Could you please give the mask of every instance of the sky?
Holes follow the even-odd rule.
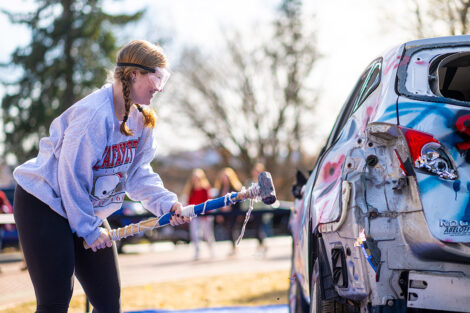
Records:
[[[320,123],[311,139],[309,152],[314,152],[329,133],[337,114],[360,74],[371,61],[385,51],[412,38],[400,28],[392,26],[385,18],[386,15],[403,15],[404,0],[389,1],[383,0],[331,0],[325,1],[304,0],[304,7],[306,14],[313,17],[312,27],[316,28],[319,49],[323,57],[316,65],[313,76],[315,87],[320,93],[317,114],[313,123]],[[242,32],[252,32],[255,26],[270,22],[280,1],[276,0],[145,0],[126,0],[114,1],[106,0],[105,11],[112,13],[133,12],[142,8],[147,9],[144,19],[139,25],[123,30],[122,38],[146,38],[154,36],[157,31],[172,39],[172,48],[167,53],[171,63],[172,54],[176,55],[180,47],[187,44],[197,45],[209,51],[220,49],[224,30],[234,28]],[[10,54],[18,46],[26,45],[30,38],[29,32],[23,26],[11,25],[4,15],[0,15],[0,29],[2,29],[2,45],[0,45],[0,62],[7,62]],[[197,149],[203,141],[195,139],[174,138],[174,126],[160,122],[157,138],[160,154],[168,154],[174,150]],[[31,0],[17,0],[13,2],[0,2],[0,9],[26,10],[31,7]]]

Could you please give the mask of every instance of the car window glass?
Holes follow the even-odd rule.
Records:
[[[353,112],[355,112],[357,109],[377,87],[380,83],[381,75],[381,59],[380,59],[373,62],[370,66],[364,73],[362,77],[362,83],[359,90],[358,95],[354,102]]]
[[[367,98],[377,87],[380,83],[382,63],[382,58],[378,58],[369,65],[360,77],[349,97],[336,120],[335,124],[327,142],[327,147],[328,147],[335,142],[352,113],[354,113]]]

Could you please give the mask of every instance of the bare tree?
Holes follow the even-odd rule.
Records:
[[[286,0],[281,3],[278,16],[271,29],[271,36],[264,40],[259,29],[248,37],[236,33],[227,36],[225,53],[216,57],[204,54],[196,48],[189,48],[185,50],[178,68],[179,84],[173,95],[183,114],[195,129],[203,133],[209,143],[224,155],[235,156],[239,164],[228,164],[243,170],[245,176],[249,175],[250,169],[256,161],[264,161],[277,180],[277,184],[281,189],[291,184],[296,167],[302,160],[302,141],[306,132],[312,134],[314,126],[307,118],[313,111],[316,99],[314,90],[308,86],[309,78],[318,56],[314,33],[305,30],[301,8],[301,0]]]
[[[467,34],[469,26],[468,15],[470,7],[470,0],[414,0],[408,3],[410,5],[409,9],[414,16],[414,23],[408,24],[407,29],[412,28],[414,35],[418,38],[430,37],[448,35],[460,35]]]
[[[111,65],[118,48],[115,35],[116,26],[122,26],[139,20],[143,14],[143,10],[130,15],[124,14],[111,15],[103,10],[104,0],[37,0],[35,7],[31,12],[12,12],[1,10],[12,23],[27,26],[31,32],[30,43],[24,47],[17,47],[13,53],[9,62],[0,65],[6,75],[2,75],[0,81],[5,87],[5,94],[1,100],[3,127],[5,135],[5,155],[20,163],[37,155],[39,139],[48,134],[49,127],[53,119],[76,101],[105,82],[107,73],[105,68]],[[6,72],[16,68],[21,70],[21,75],[13,78]]]

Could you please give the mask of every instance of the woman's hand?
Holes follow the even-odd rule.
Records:
[[[99,229],[101,233],[97,240],[89,247],[95,252],[100,249],[103,249],[107,247],[112,247],[112,241],[109,235],[107,230],[101,227],[99,227]]]
[[[191,218],[182,216],[181,211],[182,211],[182,207],[181,203],[177,202],[172,206],[170,212],[175,212],[171,218],[170,220],[170,224],[173,226],[181,225],[182,224],[191,222]]]

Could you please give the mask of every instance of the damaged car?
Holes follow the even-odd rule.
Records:
[[[308,179],[299,174],[293,191],[296,201],[289,223],[293,239],[291,278],[289,293],[289,312],[398,312],[470,312],[470,47],[470,36],[453,36],[410,41],[394,48],[372,61],[362,74],[344,105]]]

